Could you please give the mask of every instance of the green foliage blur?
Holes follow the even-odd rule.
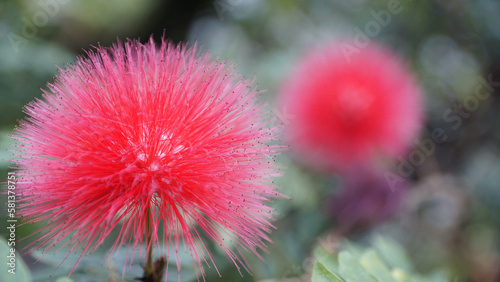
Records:
[[[331,254],[320,246],[313,251],[315,260],[313,267],[312,282],[331,281],[339,282],[350,281],[396,282],[442,282],[448,280],[446,271],[438,270],[426,275],[415,273],[415,270],[405,250],[398,244],[390,239],[379,237],[373,237],[371,240],[371,246],[366,248],[348,241],[343,242],[337,256]]]
[[[493,0],[424,0],[418,1],[400,0],[217,0],[213,1],[135,0],[82,1],[70,0],[0,0],[0,180],[5,182],[11,159],[16,153],[8,151],[12,142],[7,136],[24,115],[22,106],[38,98],[57,72],[94,45],[108,46],[118,39],[139,38],[144,42],[152,36],[158,42],[163,36],[175,42],[198,43],[203,50],[236,64],[238,71],[250,78],[255,77],[259,89],[268,89],[263,95],[272,109],[279,85],[302,53],[317,44],[336,38],[354,38],[362,36],[390,47],[403,57],[425,91],[426,121],[420,140],[431,139],[434,129],[441,129],[447,137],[420,165],[412,165],[411,188],[405,197],[402,210],[387,220],[341,232],[328,209],[329,200],[337,194],[342,180],[339,176],[322,174],[302,166],[286,153],[280,159],[285,175],[276,180],[291,200],[279,200],[274,203],[278,213],[270,244],[262,261],[251,255],[246,256],[252,273],[240,273],[217,246],[207,245],[213,254],[221,277],[214,268],[206,268],[208,281],[310,281],[315,274],[331,281],[334,270],[328,271],[328,263],[317,259],[318,245],[327,250],[333,259],[338,256],[344,260],[362,260],[367,256],[381,264],[382,253],[356,253],[353,247],[347,251],[339,247],[345,240],[366,246],[374,234],[399,242],[415,273],[421,273],[422,278],[442,270],[446,281],[500,281],[500,51],[500,2]],[[112,237],[93,254],[85,256],[72,276],[66,279],[78,256],[73,254],[62,264],[67,252],[23,255],[34,281],[121,281],[127,248],[106,260]],[[181,281],[197,281],[189,254],[182,258]],[[17,228],[18,252],[30,242],[18,240],[35,231],[37,226],[25,225]],[[134,260],[134,264],[127,267],[123,277],[127,282],[141,275],[140,260]],[[178,281],[176,265],[171,262],[168,281]],[[472,105],[479,86],[485,98]],[[0,217],[3,226],[7,219],[6,210],[2,209]],[[1,228],[0,234],[8,239],[8,230]],[[6,203],[6,195],[1,195],[0,205]],[[353,278],[344,281],[366,281]]]

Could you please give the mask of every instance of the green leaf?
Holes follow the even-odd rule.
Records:
[[[312,282],[346,282],[333,273],[328,270],[322,263],[318,262],[316,262],[313,266],[312,278]]]
[[[379,281],[388,282],[395,281],[391,274],[389,269],[379,257],[375,251],[371,249],[369,249],[361,256],[360,261],[361,265],[372,275]]]
[[[346,241],[342,243],[342,250],[337,256],[330,253],[320,246],[314,249],[313,254],[317,261],[313,268],[314,277],[313,281],[328,281],[367,282],[371,281],[386,282],[441,282],[446,281],[449,274],[447,271],[441,269],[429,274],[425,275],[414,273],[411,269],[413,268],[405,250],[397,243],[393,240],[380,237],[374,237],[372,243],[375,248],[365,248],[357,244]],[[334,278],[330,277],[334,274]]]
[[[354,256],[358,259],[361,258],[362,254],[364,253],[365,247],[361,245],[348,240],[343,240],[342,245],[342,250],[349,252],[350,254]]]
[[[57,279],[56,282],[73,282],[75,281],[67,277],[61,277]]]
[[[32,281],[30,272],[28,268],[22,259],[19,253],[15,252],[13,253],[9,252],[13,246],[8,246],[6,240],[2,237],[0,237],[0,252],[1,256],[0,263],[0,281],[19,282],[28,282]],[[11,253],[14,257],[12,258],[14,260],[10,266],[11,260],[12,259],[8,257]]]
[[[320,247],[317,247],[314,251],[314,256],[316,259],[318,261],[331,272],[334,273],[338,273],[339,271],[339,266],[338,261],[335,256],[327,252],[324,248]]]
[[[363,267],[353,255],[345,251],[341,251],[339,254],[339,270],[342,277],[343,278],[350,282],[361,282],[376,281]]]
[[[406,271],[407,272],[412,272],[412,267],[410,261],[406,254],[404,249],[400,245],[394,241],[387,238],[383,238],[377,235],[373,240],[373,244],[375,248],[378,252],[383,260],[392,268],[398,268]]]
[[[432,282],[438,282],[449,281],[449,273],[446,271],[442,269],[438,270],[437,270],[423,277],[424,282],[425,281]]]
[[[391,271],[391,273],[392,277],[398,282],[413,282],[412,278],[411,280],[409,274],[404,271],[404,270],[397,268],[396,268]]]

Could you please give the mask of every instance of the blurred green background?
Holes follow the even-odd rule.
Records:
[[[309,281],[314,259],[313,250],[320,245],[334,253],[337,245],[347,239],[362,244],[374,233],[393,238],[405,248],[419,273],[429,273],[438,269],[446,272],[449,281],[500,281],[500,38],[500,2],[495,0],[423,0],[419,1],[367,0],[217,0],[213,1],[133,0],[84,1],[68,0],[0,0],[0,174],[3,182],[6,178],[11,153],[6,150],[11,142],[7,136],[24,116],[22,109],[26,103],[41,96],[41,88],[52,82],[57,69],[73,62],[91,46],[108,46],[118,39],[137,38],[144,42],[152,35],[157,42],[163,35],[174,42],[197,42],[215,57],[222,57],[237,65],[238,71],[247,77],[256,77],[259,89],[268,89],[263,95],[273,106],[277,89],[301,53],[315,45],[333,38],[351,38],[364,31],[369,22],[376,20],[376,13],[398,4],[400,12],[392,14],[368,39],[388,45],[402,56],[411,68],[425,92],[426,123],[420,139],[429,138],[434,129],[442,128],[448,137],[415,171],[409,179],[410,190],[404,195],[402,209],[389,218],[339,232],[339,224],[329,210],[329,202],[338,192],[343,178],[312,171],[302,166],[285,153],[280,159],[284,168],[284,176],[278,180],[282,192],[292,199],[274,202],[279,214],[271,237],[275,243],[269,245],[263,261],[248,254],[252,275],[239,273],[215,246],[210,246],[222,277],[212,268],[207,268],[207,281]],[[85,257],[71,277],[72,281],[115,281],[121,279],[124,256],[122,252],[105,262],[109,244],[105,243],[97,252]],[[65,277],[74,264],[73,256],[54,272],[67,253],[44,256],[38,263],[33,264],[37,253],[25,257],[34,281],[54,281],[59,277]],[[485,85],[491,95],[466,115],[452,114],[460,120],[451,124],[443,115],[462,105],[474,94],[478,85]],[[189,256],[183,259],[182,281],[196,281]],[[125,274],[125,280],[141,275],[138,260]],[[34,231],[35,226],[21,226],[17,231],[18,239]],[[171,264],[169,280],[178,281],[175,266]],[[6,212],[2,209],[1,226],[6,222]],[[4,237],[8,235],[3,227],[0,232]],[[2,195],[2,205],[7,198]]]

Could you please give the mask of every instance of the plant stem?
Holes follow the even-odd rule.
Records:
[[[148,282],[162,282],[163,272],[166,265],[166,261],[165,257],[161,257],[153,262],[153,221],[152,223],[153,216],[150,205],[148,206],[145,213],[147,217],[146,218],[146,231],[145,231],[147,250],[147,259],[146,263],[144,267],[144,276],[141,278],[137,278],[137,280]]]
[[[153,234],[152,233],[152,229],[151,214],[150,207],[147,207],[146,214],[147,215],[146,222],[146,234],[147,256],[147,261],[144,269],[145,271],[145,276],[149,276],[154,274],[153,257],[153,247],[152,238]]]

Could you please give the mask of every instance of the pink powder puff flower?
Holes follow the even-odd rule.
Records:
[[[18,190],[21,200],[19,213],[29,222],[46,221],[42,234],[29,248],[48,251],[65,238],[72,252],[81,252],[80,257],[95,250],[115,227],[120,233],[109,254],[124,246],[134,250],[146,244],[149,251],[160,248],[168,259],[171,246],[176,251],[173,255],[180,270],[178,250],[183,243],[190,252],[198,276],[205,276],[202,261],[216,265],[199,234],[204,233],[223,249],[233,263],[247,268],[242,251],[258,254],[269,239],[267,234],[272,228],[273,210],[267,204],[270,199],[281,195],[275,189],[272,178],[279,175],[274,165],[280,146],[267,144],[274,138],[275,128],[269,124],[270,116],[257,100],[259,92],[252,88],[252,82],[244,80],[222,61],[213,62],[208,54],[199,54],[196,50],[163,42],[159,48],[151,41],[145,44],[130,40],[107,48],[99,47],[60,72],[43,96],[25,107],[27,118],[20,123],[13,136],[18,142],[19,158],[13,161],[18,167]]]
[[[300,160],[319,169],[341,171],[350,170],[354,167],[364,166],[383,156],[391,158],[405,152],[409,144],[417,135],[422,125],[421,92],[414,79],[398,57],[390,51],[373,43],[350,54],[344,55],[343,48],[347,43],[333,44],[329,43],[309,52],[300,60],[291,74],[284,82],[281,88],[280,102],[290,115],[295,117],[289,121],[285,134],[291,149]]]

